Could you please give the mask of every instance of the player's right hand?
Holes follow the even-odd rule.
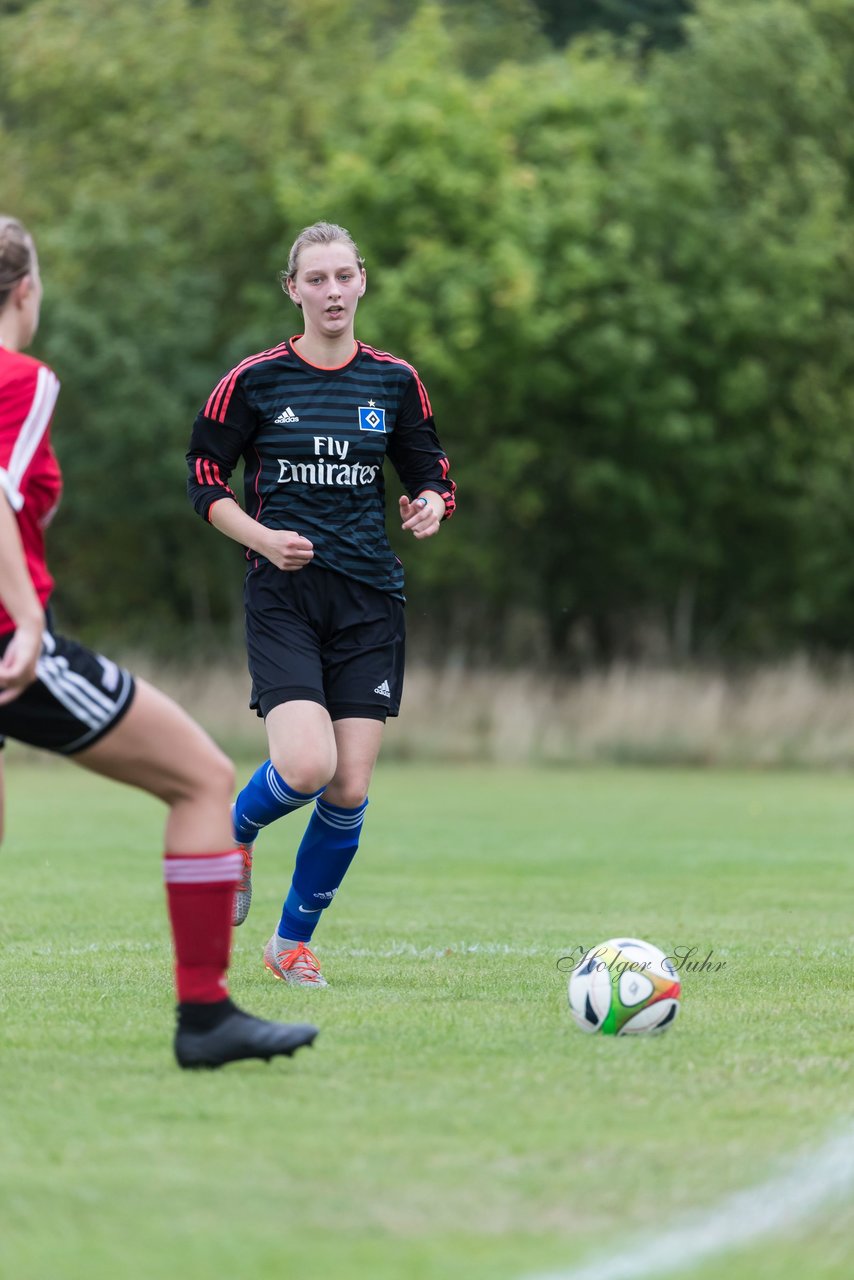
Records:
[[[271,563],[280,570],[293,571],[301,569],[310,562],[314,555],[313,544],[308,540],[294,531],[282,530],[265,530],[264,545],[257,547]]]

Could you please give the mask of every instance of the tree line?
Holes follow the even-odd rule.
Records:
[[[852,231],[854,7],[851,0],[758,0],[564,6],[501,0],[449,4],[330,0],[158,0],[132,7],[115,0],[20,0],[0,6],[1,207],[30,224],[39,241],[47,287],[37,347],[63,381],[54,438],[69,484],[50,541],[64,623],[145,641],[229,643],[241,628],[241,553],[195,518],[184,496],[184,453],[194,413],[224,369],[300,328],[276,281],[295,233],[320,216],[349,226],[366,258],[370,284],[360,312],[359,336],[414,362],[428,387],[459,487],[459,513],[431,544],[399,543],[422,644],[496,661],[596,662],[620,656],[713,657],[847,650],[854,630]],[[645,8],[645,26],[623,20]]]

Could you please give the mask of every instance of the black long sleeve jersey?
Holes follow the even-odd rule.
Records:
[[[429,397],[416,371],[404,361],[358,342],[352,360],[332,370],[311,365],[297,354],[298,340],[292,339],[246,359],[221,378],[195,420],[188,456],[188,493],[197,512],[207,519],[216,500],[235,496],[228,482],[241,455],[244,461],[244,507],[251,516],[268,528],[293,530],[312,541],[315,563],[403,598],[403,567],[389,545],[386,531],[383,462],[388,455],[411,499],[429,489],[439,493],[445,504],[445,519],[453,513],[455,486],[435,430]],[[263,559],[253,548],[246,549],[249,561]]]

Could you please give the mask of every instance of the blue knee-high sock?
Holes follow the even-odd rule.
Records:
[[[311,794],[300,793],[292,789],[278,773],[268,759],[259,767],[239,794],[233,808],[233,826],[235,839],[238,843],[251,844],[256,838],[259,830],[284,815],[304,806],[321,795],[323,789]]]
[[[353,809],[335,806],[319,798],[298,850],[292,884],[284,905],[278,932],[280,937],[306,942],[310,940],[323,910],[331,904],[357,850],[368,801]]]

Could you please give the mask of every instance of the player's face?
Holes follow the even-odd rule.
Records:
[[[344,242],[335,241],[329,244],[308,246],[301,251],[295,276],[288,284],[291,298],[302,305],[306,331],[326,337],[339,337],[352,332],[357,304],[365,289],[365,271],[359,265],[351,247]]]

